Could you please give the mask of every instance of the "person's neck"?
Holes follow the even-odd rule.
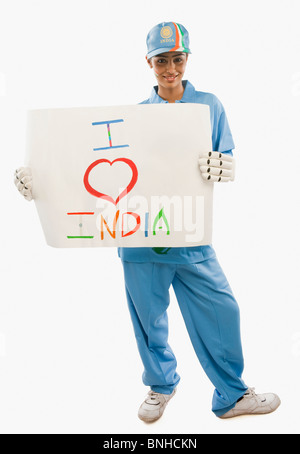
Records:
[[[158,95],[163,99],[169,102],[170,103],[175,103],[176,100],[180,100],[182,97],[184,93],[184,87],[182,83],[180,85],[174,88],[166,88],[160,85],[158,87]]]

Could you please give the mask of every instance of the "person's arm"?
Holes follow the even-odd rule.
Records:
[[[213,101],[214,99],[212,110],[213,114],[212,127],[212,141],[213,151],[205,153],[200,156],[199,163],[201,175],[206,181],[217,182],[224,182],[233,181],[235,176],[235,162],[232,151],[235,147],[228,121],[223,105],[217,97],[213,94]]]

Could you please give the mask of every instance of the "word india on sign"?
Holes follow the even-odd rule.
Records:
[[[196,104],[165,104],[34,110],[28,111],[27,132],[26,165],[31,167],[33,178],[33,196],[47,243],[54,247],[185,247],[211,243],[212,229],[213,184],[202,180],[198,164],[199,154],[212,150],[209,106]]]

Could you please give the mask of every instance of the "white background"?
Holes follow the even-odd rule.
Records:
[[[1,59],[0,63],[1,195],[0,420],[0,433],[203,434],[240,433],[244,434],[299,433],[300,327],[299,290],[299,172],[300,56],[299,0],[284,0],[208,0],[163,2],[159,1],[29,0],[1,1],[0,16]],[[266,416],[246,417],[225,421],[217,419],[211,411],[212,386],[199,364],[188,337],[173,292],[169,311],[170,343],[178,359],[178,371],[182,378],[176,395],[159,421],[148,426],[137,418],[137,410],[148,390],[141,382],[142,369],[126,304],[121,263],[115,249],[56,250],[46,246],[34,204],[21,199],[13,184],[13,172],[23,161],[25,149],[25,122],[27,109],[128,104],[135,104],[148,97],[156,79],[145,61],[145,39],[150,28],[163,20],[182,23],[190,32],[192,54],[189,59],[186,76],[198,90],[212,92],[217,95],[225,106],[236,145],[237,177],[235,183],[215,187],[214,226],[214,247],[240,306],[245,363],[244,380],[259,392],[277,392],[283,403],[277,412]]]

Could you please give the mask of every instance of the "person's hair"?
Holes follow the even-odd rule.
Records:
[[[148,61],[151,62],[151,61],[153,57],[153,56],[150,58],[148,58]],[[188,57],[188,53],[184,53],[186,54],[186,59]],[[158,55],[154,55],[157,57],[162,54],[156,54]]]

